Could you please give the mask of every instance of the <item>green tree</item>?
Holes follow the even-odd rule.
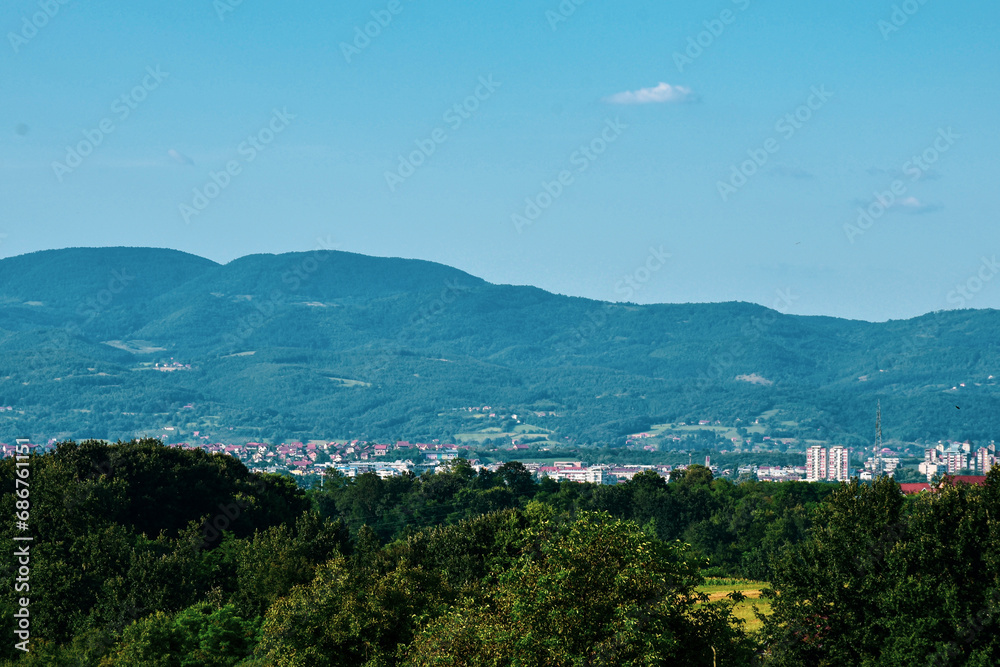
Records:
[[[305,667],[360,666],[377,667],[394,664],[395,658],[412,639],[415,623],[433,608],[435,592],[440,586],[440,576],[403,563],[383,574],[351,567],[341,555],[319,568],[312,584],[294,589],[290,595],[279,600],[269,609],[263,625],[263,638],[257,654],[276,667]]]
[[[775,562],[772,599],[773,613],[764,626],[773,665],[851,665],[901,667],[909,665],[994,665],[1000,656],[1000,643],[994,630],[1000,619],[1000,532],[994,519],[1000,503],[1000,473],[991,473],[984,488],[947,483],[938,491],[905,500],[894,480],[883,478],[869,486],[856,482],[838,488],[821,507],[804,543],[791,547]]]
[[[247,621],[236,615],[233,607],[229,605],[216,609],[206,603],[200,603],[182,611],[173,617],[162,612],[156,612],[125,629],[121,641],[100,665],[106,667],[233,667],[252,654],[259,639],[259,621]]]
[[[408,654],[407,664],[418,666],[437,664],[545,666],[600,665],[658,665],[675,660],[677,664],[710,664],[713,646],[721,657],[732,664],[751,664],[753,656],[752,646],[736,628],[725,604],[705,604],[706,597],[694,592],[700,580],[698,565],[683,547],[669,545],[644,533],[637,525],[597,513],[583,513],[574,521],[560,525],[549,510],[535,509],[529,539],[519,560],[507,569],[493,573],[481,599],[455,606],[423,631]]]
[[[262,616],[273,603],[290,592],[295,586],[308,584],[313,579],[316,568],[335,556],[350,551],[349,536],[342,522],[322,519],[316,513],[308,512],[300,516],[292,528],[285,525],[275,526],[255,534],[251,539],[238,543],[236,555],[235,587],[232,598],[239,613],[248,618]]]

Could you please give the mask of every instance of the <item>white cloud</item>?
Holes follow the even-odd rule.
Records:
[[[915,197],[911,196],[900,200],[896,205],[900,207],[907,213],[916,214],[929,213],[939,210],[943,207],[940,204],[926,203]]]
[[[876,204],[880,204],[885,208],[887,212],[914,215],[920,215],[940,211],[945,207],[942,204],[930,202],[926,202],[915,196],[907,196],[902,198],[891,200],[877,197],[871,200],[853,199],[853,205],[866,208],[870,205]]]
[[[656,87],[618,93],[605,98],[606,103],[628,105],[635,104],[666,103],[679,103],[691,101],[693,97],[693,92],[690,88],[683,86],[674,86],[661,82]]]

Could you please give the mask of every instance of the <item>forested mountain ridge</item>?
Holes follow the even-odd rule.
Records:
[[[800,437],[807,433],[852,444],[869,443],[875,399],[882,399],[887,437],[932,441],[943,438],[990,440],[999,433],[1000,313],[991,310],[939,312],[910,320],[875,323],[788,315],[747,303],[650,305],[614,304],[551,294],[537,288],[494,285],[459,270],[426,261],[378,258],[336,251],[248,256],[223,265],[177,251],[139,248],[99,248],[49,251],[0,260],[0,408],[0,437],[125,437],[157,434],[165,424],[200,424],[202,430],[256,438],[296,437],[449,438],[467,427],[458,411],[469,406],[495,406],[498,411],[544,413],[532,421],[561,439],[612,444],[655,423],[688,419],[746,420],[775,409]]]

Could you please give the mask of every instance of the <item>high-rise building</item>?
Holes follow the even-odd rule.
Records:
[[[827,449],[821,446],[811,446],[806,451],[807,456],[806,469],[806,481],[849,481],[849,466],[850,450],[843,446],[837,446]]]
[[[828,476],[827,454],[827,450],[820,446],[810,446],[806,452],[807,456],[806,469],[806,481],[812,482],[826,480]]]
[[[828,468],[827,479],[835,481],[849,481],[849,450],[842,446],[836,446],[829,449],[827,454]]]
[[[983,475],[987,475],[992,467],[993,466],[994,458],[991,453],[990,450],[985,447],[978,448],[976,455],[976,465],[978,474]]]
[[[958,451],[947,451],[942,458],[946,465],[948,474],[956,474],[968,468],[968,457],[964,452]]]

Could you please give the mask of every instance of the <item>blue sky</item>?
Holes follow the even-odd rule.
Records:
[[[365,254],[422,258],[455,266],[493,282],[536,285],[550,291],[599,299],[657,302],[751,301],[795,313],[882,320],[959,307],[1000,308],[1000,228],[997,217],[1000,8],[996,3],[928,0],[807,3],[725,0],[685,3],[515,0],[487,5],[429,0],[378,0],[352,3],[180,0],[170,3],[7,0],[0,9],[0,257],[69,246],[138,245],[176,248],[225,262],[249,253],[309,250],[322,243]]]

